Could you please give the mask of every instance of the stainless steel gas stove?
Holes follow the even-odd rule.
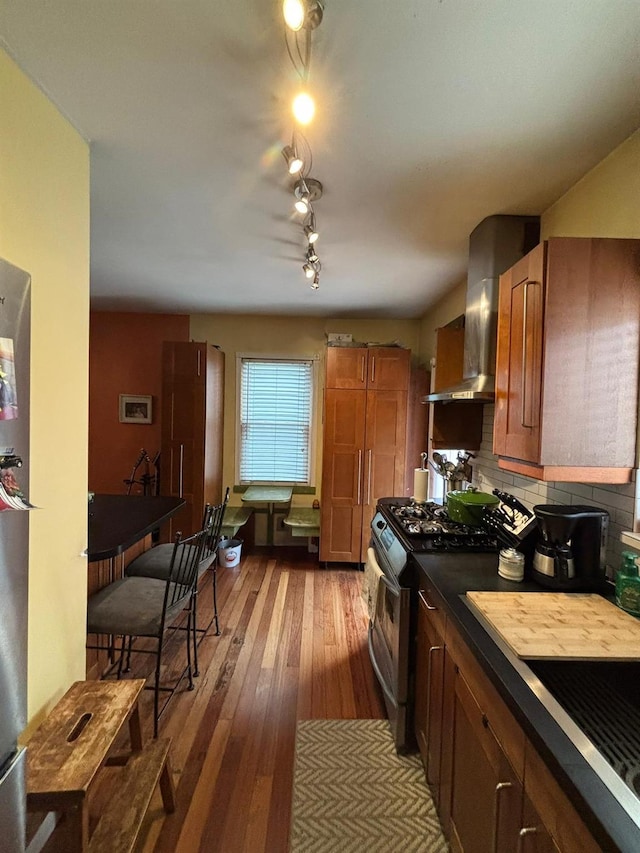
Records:
[[[371,543],[366,570],[378,578],[375,606],[369,625],[369,651],[373,667],[383,690],[387,710],[397,750],[404,751],[413,747],[413,634],[415,629],[418,583],[417,567],[408,559],[412,553],[421,564],[436,561],[449,565],[453,571],[470,558],[497,564],[497,540],[481,529],[460,524],[450,519],[444,507],[434,503],[416,503],[404,498],[385,498],[379,500],[371,526]]]

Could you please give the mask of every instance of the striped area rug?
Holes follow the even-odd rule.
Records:
[[[424,776],[419,755],[400,756],[396,753],[387,720],[307,720],[297,722],[291,840],[290,853],[393,853],[443,853],[448,850]]]

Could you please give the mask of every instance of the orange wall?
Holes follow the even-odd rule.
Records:
[[[88,489],[97,493],[117,494],[126,492],[126,485],[123,481],[130,476],[133,465],[143,446],[152,458],[160,448],[160,424],[161,362],[162,342],[166,340],[189,341],[189,316],[183,315],[145,314],[101,312],[91,312],[90,319],[89,370],[89,444]],[[119,394],[153,395],[153,424],[123,424],[119,422]],[[141,491],[140,487],[134,487],[134,493]]]

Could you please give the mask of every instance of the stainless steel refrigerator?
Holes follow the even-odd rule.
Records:
[[[25,848],[25,750],[18,746],[18,737],[27,724],[27,642],[29,513],[28,509],[29,467],[30,349],[30,276],[22,270],[0,259],[0,849],[5,853],[22,853]]]

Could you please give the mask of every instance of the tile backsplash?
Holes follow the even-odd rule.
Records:
[[[473,485],[485,492],[496,488],[511,493],[531,509],[536,504],[584,504],[608,510],[610,516],[607,549],[607,574],[612,579],[621,562],[620,556],[625,547],[620,540],[620,534],[624,531],[632,531],[638,529],[634,525],[636,519],[640,518],[640,496],[638,492],[638,470],[634,472],[633,483],[622,485],[590,484],[551,482],[544,482],[509,473],[499,468],[497,457],[492,454],[492,441],[494,406],[484,405],[483,436],[480,450],[476,452],[476,458],[471,460],[473,467]]]

